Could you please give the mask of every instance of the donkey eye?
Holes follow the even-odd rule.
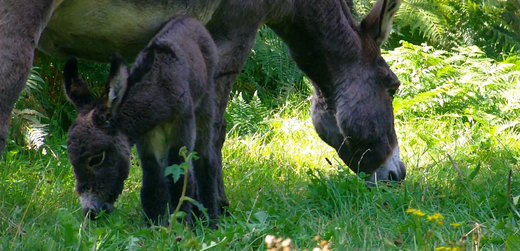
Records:
[[[388,67],[388,66],[385,60],[381,57],[380,56],[377,60],[377,65],[380,67]]]
[[[105,152],[101,153],[103,154],[100,154],[90,157],[89,161],[89,165],[90,167],[94,167],[99,165],[102,164],[105,158]]]

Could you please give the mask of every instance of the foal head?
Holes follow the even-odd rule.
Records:
[[[113,204],[123,189],[124,181],[129,174],[131,144],[127,136],[111,125],[111,120],[122,100],[127,88],[128,69],[121,56],[113,56],[111,70],[106,86],[104,95],[98,99],[94,99],[85,82],[79,77],[76,58],[70,59],[66,64],[64,70],[64,83],[67,96],[75,106],[78,112],[78,117],[68,131],[67,142],[69,159],[74,169],[76,181],[76,190],[80,198],[82,209],[85,214],[89,212],[92,220],[102,209],[109,213],[114,209]]]

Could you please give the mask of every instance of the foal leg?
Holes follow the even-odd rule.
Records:
[[[164,176],[166,167],[176,164],[179,165],[185,161],[179,154],[179,150],[183,147],[187,147],[188,153],[192,152],[195,139],[195,119],[192,110],[188,111],[184,116],[180,116],[172,121],[168,121],[156,127],[145,135],[137,145],[137,149],[142,163],[143,177],[143,186],[141,192],[141,202],[146,215],[155,224],[167,224],[165,215],[169,212],[172,213],[176,208],[182,195],[184,183],[184,178],[182,177],[176,182],[174,182],[172,175]],[[190,169],[187,174],[188,178],[187,190],[185,195],[192,198],[196,198],[196,185],[193,180],[193,171]],[[180,210],[186,213],[185,220],[191,225],[191,203],[185,202],[181,205]]]
[[[218,161],[213,139],[214,107],[214,98],[211,92],[208,96],[202,99],[200,104],[195,113],[196,117],[196,124],[197,134],[195,148],[199,158],[194,161],[195,173],[199,190],[199,198],[202,203],[208,210],[208,215],[211,221],[210,225],[214,226],[215,225],[220,213],[220,209],[218,201],[218,194],[219,192],[217,179],[222,177],[221,168],[222,170],[221,162]]]
[[[142,139],[137,144],[137,150],[141,163],[143,179],[143,182],[141,190],[141,203],[146,216],[155,225],[166,225],[166,220],[165,215],[167,211],[167,206],[170,199],[168,184],[168,178],[164,176],[164,165],[162,160],[157,158],[154,150],[154,146],[146,139]]]
[[[168,158],[168,167],[175,164],[178,165],[186,161],[180,154],[179,156],[179,150],[183,147],[187,147],[187,155],[193,151],[195,138],[195,122],[192,114],[181,119],[178,124],[172,127],[173,133],[172,144],[169,151]],[[182,193],[184,185],[184,175],[187,175],[186,193],[183,195],[197,200],[198,194],[198,187],[194,175],[193,168],[189,167],[188,172],[180,176],[178,181],[174,182],[172,175],[167,176],[170,195],[170,205],[173,206],[169,209],[171,214],[178,205],[182,196]],[[191,225],[191,221],[192,203],[186,201],[181,204],[180,211],[186,212],[185,220]],[[190,167],[193,163],[190,160]]]
[[[14,105],[24,87],[33,62],[34,52],[41,34],[52,14],[54,2],[53,0],[41,0],[37,1],[23,0],[0,0],[0,97],[0,153],[4,150],[7,139],[11,113]]]
[[[173,183],[171,175],[165,177],[165,168],[173,164],[181,164],[184,160],[179,155],[179,150],[182,146],[186,146],[190,152],[193,148],[194,136],[194,118],[192,109],[186,109],[189,111],[186,116],[182,116],[183,111],[172,111],[172,114],[181,114],[180,116],[163,122],[144,135],[137,143],[137,149],[141,162],[143,174],[143,184],[141,192],[141,202],[146,215],[155,224],[167,224],[165,215],[169,212],[173,212],[178,204],[183,185],[183,179]],[[181,209],[187,213],[186,221],[190,222],[191,205],[184,205]],[[185,102],[187,107],[191,108],[190,102]],[[189,195],[193,192],[190,190]]]

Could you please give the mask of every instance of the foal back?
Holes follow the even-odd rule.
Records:
[[[140,92],[140,94],[129,96],[138,99],[144,96],[153,96],[149,99],[154,103],[158,103],[157,97],[165,96],[165,91],[172,96],[170,101],[186,101],[185,93],[190,93],[190,97],[195,103],[195,108],[202,98],[209,94],[210,95],[214,92],[213,81],[214,66],[217,62],[216,47],[207,30],[195,19],[181,16],[173,19],[165,25],[138,56],[129,80],[129,84],[135,83],[139,83],[144,86],[135,90],[135,92]]]
[[[190,176],[188,187],[191,192],[188,196],[199,199],[207,209],[211,219],[218,218],[216,172],[220,167],[217,160],[213,142],[212,126],[214,122],[214,97],[215,89],[213,81],[214,67],[216,63],[216,47],[205,27],[193,18],[183,17],[178,17],[168,22],[165,26],[152,40],[139,56],[129,78],[129,82],[142,86],[134,89],[137,95],[129,95],[129,100],[125,103],[132,104],[143,102],[153,104],[153,109],[150,113],[151,118],[144,123],[153,123],[152,129],[141,135],[135,135],[139,155],[142,161],[143,173],[150,173],[149,178],[158,171],[162,174],[167,166],[180,163],[184,161],[179,155],[179,148],[186,146],[188,152],[197,151],[199,158],[193,165],[195,169],[194,175],[195,183]],[[157,201],[149,199],[157,197],[156,190],[163,190],[157,186],[160,176],[143,181],[142,202],[146,213],[153,218],[165,211],[165,207],[155,208]],[[176,205],[181,195],[182,187],[182,182],[173,183],[170,176],[166,182],[171,197],[166,199],[170,207]],[[183,205],[185,211],[189,213],[189,205]]]

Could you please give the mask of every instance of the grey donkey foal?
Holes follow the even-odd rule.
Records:
[[[135,142],[141,163],[143,175],[143,183],[141,191],[141,202],[146,216],[155,224],[162,224],[168,211],[172,212],[178,204],[183,185],[183,178],[174,183],[172,177],[164,177],[165,168],[173,164],[178,164],[184,161],[179,155],[179,149],[185,145],[189,152],[196,151],[199,159],[193,162],[194,172],[190,169],[186,195],[199,200],[208,210],[208,214],[213,224],[218,217],[220,208],[217,203],[217,173],[220,168],[213,141],[213,130],[215,102],[215,88],[213,80],[214,68],[217,62],[216,46],[206,28],[195,19],[182,16],[170,20],[138,56],[130,72],[121,56],[116,55],[112,57],[111,68],[104,95],[98,99],[94,99],[84,81],[79,77],[76,59],[67,61],[64,72],[64,81],[67,96],[74,104],[78,112],[78,117],[69,130],[67,141],[69,158],[74,168],[76,180],[76,190],[79,195],[83,212],[94,216],[103,210],[110,212],[114,209],[113,203],[121,193],[129,171],[131,147]],[[186,220],[190,221],[192,203],[184,203],[181,209],[187,213]]]

